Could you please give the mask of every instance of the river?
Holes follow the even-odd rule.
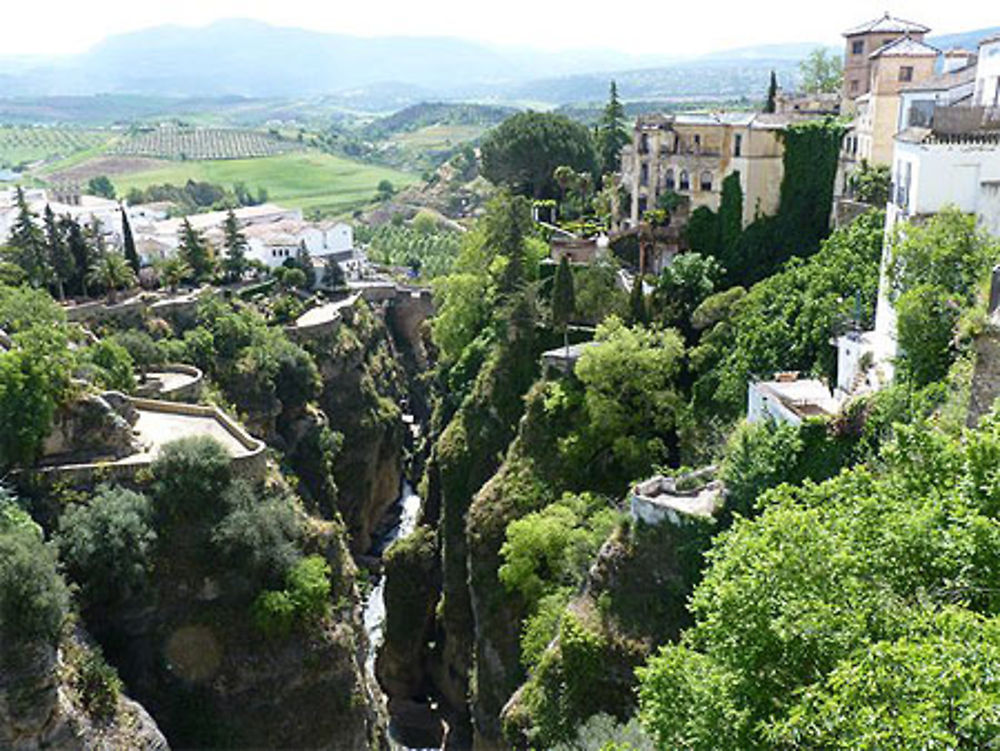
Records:
[[[392,543],[411,534],[416,528],[422,505],[422,500],[412,487],[408,481],[404,480],[399,498],[387,514],[392,523],[375,540],[368,555],[380,558]],[[371,681],[377,683],[375,664],[377,653],[383,642],[384,627],[386,614],[384,597],[385,577],[384,573],[380,573],[377,582],[369,592],[364,609],[364,626],[368,636],[369,646],[366,662],[366,669]],[[408,738],[406,746],[397,729],[390,721],[390,742],[394,751],[436,751],[438,749],[421,745],[408,745],[415,740]]]

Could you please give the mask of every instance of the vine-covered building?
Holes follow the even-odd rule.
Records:
[[[632,142],[621,151],[621,183],[631,197],[629,225],[635,227],[645,212],[657,208],[657,201],[668,192],[688,197],[692,210],[703,206],[717,211],[719,207],[723,180],[734,172],[739,172],[743,198],[743,225],[748,225],[756,216],[776,213],[779,204],[784,150],[781,135],[791,122],[807,118],[800,116],[738,112],[639,116],[634,127]]]

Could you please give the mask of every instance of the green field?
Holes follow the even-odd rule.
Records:
[[[34,127],[3,125],[0,129],[0,167],[11,167],[43,160],[63,159],[75,154],[101,147],[111,139],[110,132],[73,128],[51,127]]]
[[[133,187],[142,189],[150,185],[168,183],[181,186],[190,179],[229,186],[242,181],[252,190],[262,187],[267,190],[270,201],[291,207],[333,214],[344,212],[370,202],[380,181],[387,178],[397,189],[417,182],[416,176],[393,169],[364,164],[339,157],[312,152],[286,154],[267,158],[179,162],[153,170],[113,176],[112,181],[119,195],[123,195]]]
[[[469,141],[475,140],[488,130],[487,126],[475,125],[450,125],[442,124],[429,126],[411,132],[401,133],[393,136],[391,140],[410,147],[420,149],[437,149],[451,147]]]

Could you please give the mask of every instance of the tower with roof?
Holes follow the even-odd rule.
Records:
[[[872,55],[891,43],[908,36],[913,42],[922,43],[930,29],[920,24],[894,17],[887,12],[882,16],[844,31],[845,43],[843,97],[842,111],[852,111],[851,105],[855,99],[868,93],[871,89],[871,78],[873,62]]]

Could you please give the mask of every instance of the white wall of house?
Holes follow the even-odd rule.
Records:
[[[975,103],[981,106],[994,107],[1000,106],[1000,38],[997,38],[980,46],[975,91]]]

